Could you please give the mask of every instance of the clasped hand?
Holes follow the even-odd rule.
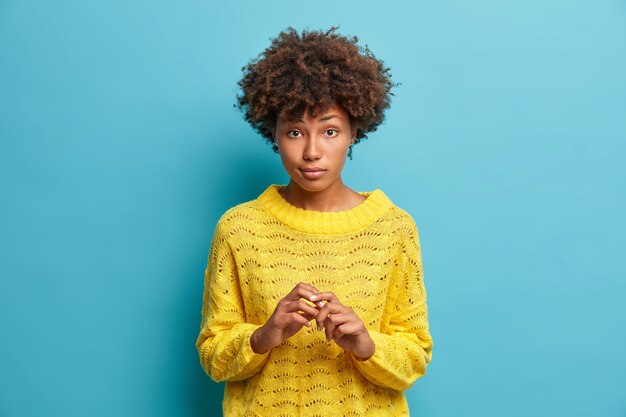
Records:
[[[333,340],[337,345],[350,352],[358,359],[365,360],[373,355],[375,348],[374,344],[364,324],[351,307],[343,305],[333,292],[321,292],[311,285],[304,283],[299,283],[283,298],[279,302],[267,322],[253,333],[251,340],[252,349],[257,353],[264,353],[277,346],[295,334],[303,327],[311,327],[311,320],[315,319],[318,331],[324,329],[327,341]],[[313,306],[305,301],[314,302]]]

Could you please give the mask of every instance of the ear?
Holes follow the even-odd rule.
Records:
[[[279,142],[278,141],[276,137],[276,131],[274,130],[272,130],[272,141],[275,146],[280,150]]]

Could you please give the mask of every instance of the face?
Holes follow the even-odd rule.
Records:
[[[307,110],[299,120],[293,120],[283,113],[278,117],[275,133],[275,138],[284,168],[294,184],[307,191],[321,191],[334,187],[341,186],[341,174],[350,144],[354,141],[356,131],[352,130],[348,114],[341,106],[335,105],[324,112],[317,111],[314,117]]]

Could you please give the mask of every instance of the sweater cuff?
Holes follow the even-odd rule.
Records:
[[[261,354],[254,352],[251,346],[251,336],[261,325],[249,323],[245,324],[245,330],[243,330],[242,335],[245,339],[242,344],[242,349],[241,353],[243,361],[250,368],[256,368],[260,366],[267,358],[271,349],[266,352]]]
[[[386,346],[389,341],[389,335],[384,334],[376,331],[369,331],[370,335],[375,345],[375,352],[369,359],[361,360],[350,353],[350,357],[354,365],[365,378],[374,384],[385,387],[388,387],[389,381],[386,381],[388,374],[388,367],[390,362],[390,358],[386,357]]]
[[[353,361],[357,363],[357,369],[364,370],[369,367],[375,366],[374,363],[380,363],[382,359],[384,359],[382,346],[385,342],[384,337],[381,333],[373,331],[369,331],[370,336],[375,346],[374,354],[370,358],[364,359],[358,357],[350,353],[350,356]]]

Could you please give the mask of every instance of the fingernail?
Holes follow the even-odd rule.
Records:
[[[317,298],[317,296],[315,295],[311,295],[310,298],[311,301],[315,301]]]

